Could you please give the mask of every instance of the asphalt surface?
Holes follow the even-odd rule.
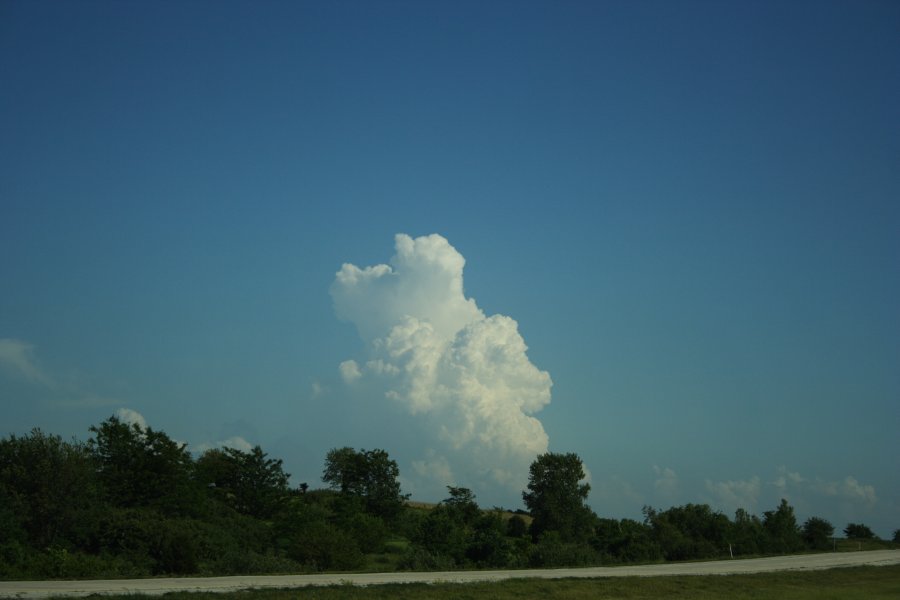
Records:
[[[516,578],[593,578],[635,576],[700,575],[718,575],[796,570],[817,570],[841,567],[868,565],[882,566],[900,564],[900,550],[831,553],[703,562],[673,563],[635,566],[523,570],[331,574],[272,576],[250,576],[179,578],[162,578],[118,580],[58,581],[0,581],[0,598],[45,598],[53,596],[81,597],[96,594],[148,594],[157,595],[178,591],[228,592],[256,588],[289,588],[326,585],[351,584],[363,586],[396,583],[417,583],[494,581]]]

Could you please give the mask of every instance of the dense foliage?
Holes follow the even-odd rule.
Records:
[[[873,539],[875,536],[871,529],[867,526],[863,524],[849,523],[844,530],[846,537],[852,539]]]
[[[291,488],[281,460],[271,458],[258,446],[246,451],[229,448],[210,449],[195,457],[164,433],[111,418],[92,428],[88,442],[67,441],[36,429],[29,434],[0,439],[0,578],[132,577],[171,574],[239,574],[371,569],[436,569],[559,566],[694,559],[829,549],[833,545],[834,526],[817,516],[798,526],[792,507],[785,500],[760,518],[740,508],[732,519],[706,505],[687,504],[662,511],[644,506],[644,521],[599,518],[586,504],[588,489],[581,460],[576,454],[542,454],[531,466],[523,499],[530,512],[480,509],[472,489],[449,486],[447,498],[434,507],[416,507],[401,493],[398,466],[384,450],[333,449],[327,453],[322,477],[330,489]],[[850,522],[844,531],[849,538],[866,539],[875,537],[867,526]]]
[[[584,482],[585,476],[581,459],[574,453],[563,454],[547,453],[538,456],[530,467],[528,489],[523,494],[523,501],[534,519],[531,528],[532,535],[536,540],[548,532],[556,532],[563,542],[583,542],[590,536],[593,522],[593,514],[585,503],[591,486]]]

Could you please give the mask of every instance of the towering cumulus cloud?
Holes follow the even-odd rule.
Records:
[[[439,234],[416,238],[400,233],[395,238],[396,253],[389,265],[383,264],[362,268],[344,263],[330,290],[338,317],[355,324],[371,355],[363,365],[349,359],[340,365],[340,372],[348,384],[370,379],[384,386],[385,398],[402,406],[432,443],[412,465],[417,476],[441,484],[473,485],[491,483],[521,491],[532,459],[548,449],[548,436],[534,414],[550,401],[550,374],[535,367],[529,360],[515,320],[503,315],[486,316],[463,290],[464,257]]]

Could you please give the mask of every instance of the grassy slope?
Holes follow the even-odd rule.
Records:
[[[279,600],[312,599],[321,600],[432,599],[436,600],[488,598],[492,600],[517,600],[523,598],[558,599],[637,599],[678,598],[682,600],[708,600],[726,598],[737,600],[751,600],[775,598],[789,600],[872,600],[900,598],[900,566],[843,568],[824,571],[805,571],[747,575],[711,576],[688,576],[545,580],[523,579],[492,583],[454,584],[402,584],[367,587],[343,586],[241,592],[228,594],[198,593],[166,594],[167,600]],[[109,596],[103,599],[139,600],[142,596],[130,595],[117,597]]]

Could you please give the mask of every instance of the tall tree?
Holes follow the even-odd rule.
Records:
[[[465,526],[472,526],[482,514],[475,500],[475,495],[470,488],[461,487],[447,486],[449,497],[440,503],[445,506],[452,516]]]
[[[822,518],[816,517],[811,517],[804,522],[802,529],[802,536],[807,546],[812,549],[823,550],[828,549],[831,545],[830,539],[834,533],[834,527],[830,522]]]
[[[21,528],[35,547],[43,548],[72,540],[77,529],[83,526],[88,513],[97,506],[98,499],[93,461],[84,444],[76,441],[66,442],[60,437],[43,433],[40,429],[34,429],[30,434],[20,437],[13,435],[8,439],[0,440],[0,500],[6,510],[8,520],[18,522],[9,524],[9,531]]]
[[[190,511],[196,504],[195,488],[190,476],[193,463],[185,444],[176,443],[163,432],[123,422],[113,415],[98,426],[93,426],[89,429],[95,436],[87,442],[98,464],[98,473],[103,488],[109,500],[120,507],[152,507],[172,514]]]
[[[758,554],[765,551],[766,544],[765,533],[760,519],[756,515],[752,515],[742,508],[737,508],[729,537],[729,541],[732,545],[732,551],[734,555]]]
[[[481,512],[475,500],[475,494],[468,488],[462,487],[446,486],[450,496],[433,508],[423,520],[414,537],[414,541],[433,555],[452,560],[456,565],[464,564],[471,543],[475,534],[475,526],[480,519]],[[472,557],[477,562],[481,555]]]
[[[287,495],[289,475],[282,470],[283,460],[267,458],[267,454],[257,445],[248,452],[230,448],[208,450],[198,458],[195,468],[196,476],[200,483],[212,488],[217,495],[239,512],[259,518],[271,518],[278,508],[280,501]]]
[[[591,537],[595,516],[585,502],[591,486],[584,481],[585,477],[582,461],[576,453],[545,453],[537,457],[530,467],[528,489],[523,492],[523,499],[533,518],[531,528],[532,536],[537,539],[546,532],[557,531],[562,541],[584,541]]]
[[[794,509],[782,498],[777,510],[764,512],[763,527],[769,542],[769,547],[771,551],[784,553],[799,550],[803,545],[799,527],[794,514]]]
[[[327,454],[322,479],[334,489],[338,490],[346,497],[360,499],[367,511],[388,521],[394,520],[399,514],[407,497],[401,493],[398,464],[391,459],[386,451],[379,449],[368,451],[363,449],[357,451],[349,447],[331,449]]]
[[[849,523],[844,530],[846,537],[852,539],[872,539],[876,537],[873,531],[867,526],[863,524]]]

